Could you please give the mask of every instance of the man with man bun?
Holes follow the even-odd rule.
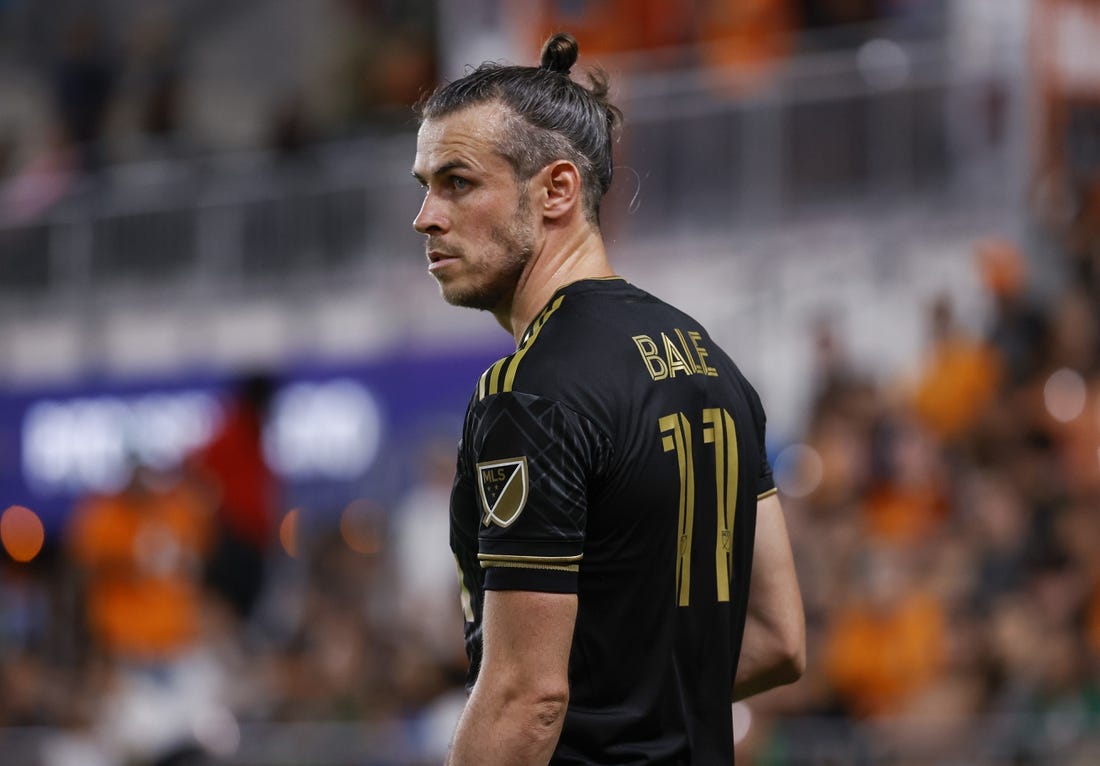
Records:
[[[448,758],[450,766],[548,764],[728,765],[733,762],[732,701],[799,678],[805,664],[805,633],[801,601],[784,520],[764,449],[765,415],[758,396],[732,361],[693,318],[615,275],[607,259],[600,231],[599,206],[612,181],[612,141],[621,116],[608,99],[608,77],[596,70],[584,86],[570,78],[579,45],[568,33],[547,40],[538,68],[487,63],[432,93],[419,108],[420,124],[413,174],[426,191],[413,227],[424,236],[428,267],[447,303],[489,311],[515,339],[517,351],[491,365],[478,380],[466,414],[451,501],[451,543],[461,578],[470,691]]]

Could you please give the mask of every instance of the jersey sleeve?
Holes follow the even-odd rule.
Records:
[[[471,507],[479,513],[477,532],[478,560],[485,572],[484,587],[490,590],[523,590],[576,593],[579,568],[583,561],[589,481],[599,473],[607,441],[588,419],[558,402],[524,393],[511,392],[491,396],[476,405],[476,424],[465,447],[464,464]]]
[[[752,410],[757,440],[760,452],[760,464],[757,476],[756,493],[758,499],[763,499],[777,492],[771,466],[767,456],[766,443],[766,415],[762,404],[757,393],[750,387],[751,395],[749,399]]]

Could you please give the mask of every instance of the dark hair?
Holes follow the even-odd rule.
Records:
[[[420,121],[442,117],[477,104],[498,102],[506,106],[514,116],[510,124],[503,125],[497,140],[497,149],[512,165],[518,179],[524,182],[553,160],[566,159],[574,163],[581,172],[585,215],[598,225],[600,200],[610,187],[612,176],[612,133],[621,121],[621,112],[608,101],[609,84],[607,74],[598,68],[588,73],[589,88],[572,80],[569,74],[578,57],[579,45],[569,33],[556,33],[543,45],[540,67],[513,66],[488,61],[458,80],[442,85],[417,106]]]

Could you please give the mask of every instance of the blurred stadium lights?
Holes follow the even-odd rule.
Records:
[[[1077,371],[1067,368],[1061,368],[1052,373],[1045,383],[1043,391],[1046,409],[1053,418],[1063,423],[1068,423],[1080,417],[1086,408],[1088,394],[1085,380]]]
[[[818,451],[809,445],[799,443],[790,445],[781,450],[776,458],[774,469],[777,487],[785,495],[795,498],[807,497],[816,490],[824,476],[824,463]]]
[[[292,508],[283,516],[279,526],[279,542],[286,554],[292,558],[297,558],[300,553],[300,535],[301,511],[297,508]]]
[[[34,559],[42,549],[45,537],[44,526],[38,516],[30,509],[17,505],[8,507],[0,517],[0,541],[8,555],[16,562],[25,563]]]

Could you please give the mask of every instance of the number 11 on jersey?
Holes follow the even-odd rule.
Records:
[[[732,563],[733,534],[738,486],[738,459],[736,429],[733,417],[723,408],[705,408],[702,413],[704,444],[714,444],[714,478],[716,489],[716,522],[715,569],[718,602],[728,602],[730,595],[730,571]],[[693,455],[690,420],[682,413],[675,413],[658,419],[664,452],[676,452],[680,480],[676,574],[677,601],[679,606],[690,605],[691,557],[695,504],[695,467]]]
[[[703,411],[704,430],[703,435],[704,443],[715,445],[715,474],[717,505],[717,532],[715,557],[718,602],[729,602],[730,571],[732,564],[732,547],[739,474],[736,428],[732,417],[726,410],[719,408],[708,408]]]
[[[690,557],[692,544],[695,498],[694,465],[690,422],[682,412],[660,417],[659,424],[662,435],[662,445],[665,452],[676,452],[680,481],[677,548],[675,571],[678,606],[688,606],[690,602]]]

